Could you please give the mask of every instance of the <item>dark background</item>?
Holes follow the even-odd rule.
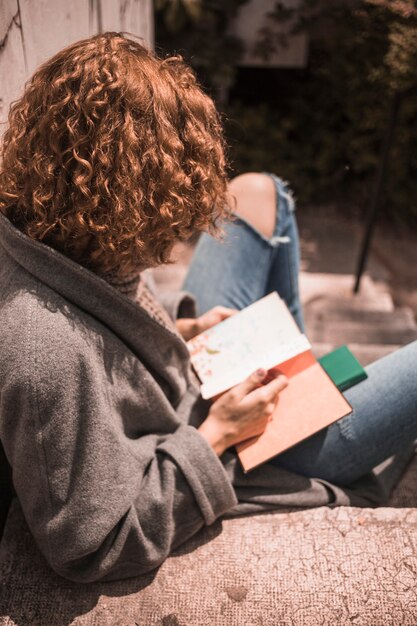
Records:
[[[320,204],[330,213],[339,212],[364,220],[394,101],[399,108],[378,215],[379,221],[417,227],[417,97],[415,89],[417,72],[417,10],[412,0],[361,0],[357,1],[301,0],[297,9],[287,9],[279,2],[271,1],[266,26],[260,33],[256,47],[260,57],[268,58],[269,51],[286,45],[286,40],[277,34],[277,27],[286,23],[291,25],[288,33],[306,32],[309,43],[307,66],[301,69],[243,67],[240,63],[245,44],[238,36],[230,34],[229,27],[239,9],[247,0],[205,0],[200,2],[161,0],[155,2],[155,50],[161,54],[181,54],[194,68],[203,87],[214,99],[223,119],[229,148],[230,176],[247,171],[276,171],[291,183],[300,209]]]

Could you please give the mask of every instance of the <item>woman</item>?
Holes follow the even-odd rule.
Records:
[[[417,437],[415,367],[416,343],[369,367],[369,379],[346,394],[354,409],[353,415],[246,475],[240,469],[233,447],[255,423],[263,428],[286,381],[282,376],[262,386],[265,372],[259,371],[212,403],[202,400],[184,341],[272,290],[278,289],[302,327],[297,285],[298,243],[292,198],[285,184],[272,173],[251,174],[227,183],[221,123],[211,100],[201,91],[191,70],[177,57],[160,59],[137,43],[117,33],[106,33],[75,43],[46,62],[33,76],[21,98],[13,105],[4,139],[0,187],[0,280],[1,292],[0,437],[13,472],[13,483],[29,527],[53,570],[77,582],[122,578],[146,572],[158,566],[174,548],[219,517],[282,507],[350,504],[366,506],[383,501],[385,484],[371,468],[398,450],[403,452],[392,476],[399,474]],[[169,261],[174,243],[202,231],[183,292],[156,296],[143,270]],[[256,213],[244,204],[252,193],[259,202]],[[226,221],[223,244],[216,238],[222,221]],[[231,219],[233,194],[239,200],[235,219]]]

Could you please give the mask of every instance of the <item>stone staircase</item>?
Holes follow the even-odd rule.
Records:
[[[365,365],[393,351],[417,338],[417,325],[412,310],[405,307],[395,308],[387,286],[383,283],[373,281],[367,274],[363,278],[360,294],[354,295],[352,289],[354,279],[352,275],[300,273],[300,289],[305,319],[306,333],[313,345],[316,356],[320,356],[343,344],[347,344],[361,363]]]

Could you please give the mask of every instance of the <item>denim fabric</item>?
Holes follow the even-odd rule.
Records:
[[[301,329],[303,325],[298,286],[299,260],[299,240],[294,211],[294,201],[286,183],[274,174],[265,172],[273,178],[276,191],[276,224],[274,234],[270,239],[266,237],[245,220],[235,214],[236,220],[225,225],[225,236],[223,241],[216,240],[206,232],[202,234],[197,244],[189,270],[182,288],[195,296],[199,315],[217,305],[242,309],[275,289],[285,301]]]
[[[348,485],[394,454],[412,448],[417,437],[417,341],[366,367],[368,379],[346,391],[345,396],[353,408],[352,414],[342,419],[271,460],[270,462],[305,476],[319,478],[341,485]],[[241,218],[226,225],[224,242],[220,242],[207,234],[202,235],[197,245],[183,288],[195,295],[199,315],[218,304],[241,309],[274,290],[278,291],[289,307],[302,331],[304,327],[298,289],[299,257],[299,240],[294,211],[294,201],[287,184],[273,173],[263,172],[273,177],[276,190],[276,229],[271,239],[266,237]]]

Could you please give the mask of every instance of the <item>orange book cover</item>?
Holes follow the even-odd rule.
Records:
[[[204,398],[214,398],[242,381],[260,366],[272,372],[277,369],[288,377],[288,386],[280,393],[276,408],[265,430],[238,444],[236,449],[244,471],[248,471],[295,445],[351,412],[352,408],[311,352],[311,346],[305,335],[301,333],[286,305],[277,293],[273,292],[208,330],[187,342],[193,366],[202,383],[201,392]]]
[[[348,414],[353,410],[343,395],[337,388],[309,350],[278,367],[288,378],[289,382],[287,387],[280,392],[276,408],[264,431],[259,435],[238,444],[236,448],[244,470],[248,471],[300,442]]]

